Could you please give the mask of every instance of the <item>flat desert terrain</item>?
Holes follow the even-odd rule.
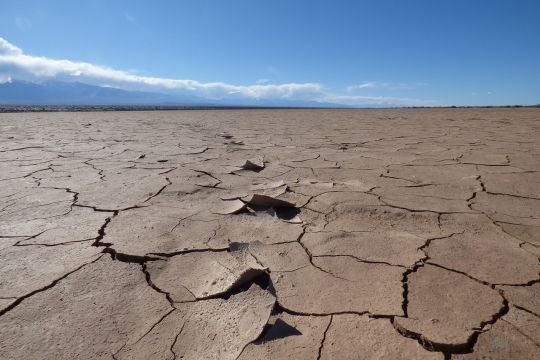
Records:
[[[540,359],[540,109],[405,109],[397,110],[259,110],[50,113],[0,114],[0,359],[206,359],[225,360],[280,359],[310,360],[381,359]]]

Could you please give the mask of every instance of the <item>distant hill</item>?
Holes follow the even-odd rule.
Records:
[[[339,105],[312,101],[300,101],[280,99],[276,100],[238,99],[233,100],[227,99],[210,100],[194,96],[185,96],[169,94],[148,92],[130,91],[116,88],[91,85],[78,82],[66,82],[52,81],[41,83],[35,83],[15,80],[0,84],[0,105],[103,105],[107,106],[114,105],[146,105],[169,106],[255,106],[298,107],[340,107]]]
[[[39,84],[22,81],[14,81],[6,83],[0,84],[0,104],[21,105],[191,105],[208,104],[208,101],[198,97],[184,98],[168,94],[144,92],[130,91],[115,88],[90,85],[77,82],[46,82]]]

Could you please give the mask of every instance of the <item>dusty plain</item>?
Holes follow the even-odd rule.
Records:
[[[540,109],[404,109],[400,110],[273,110],[82,112],[0,114],[0,359],[213,359],[218,360],[285,359],[540,359]]]

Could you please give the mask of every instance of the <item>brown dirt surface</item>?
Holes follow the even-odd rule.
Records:
[[[301,110],[290,109],[99,112],[0,113],[0,359],[94,359],[233,360],[306,359],[540,359],[540,109],[475,109]]]

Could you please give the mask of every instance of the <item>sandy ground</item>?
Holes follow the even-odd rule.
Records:
[[[279,110],[0,114],[0,359],[314,359],[540,359],[540,109],[411,109],[407,110]]]

